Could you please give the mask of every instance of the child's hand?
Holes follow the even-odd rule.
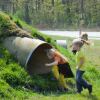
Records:
[[[46,64],[44,65],[48,67],[50,65]]]

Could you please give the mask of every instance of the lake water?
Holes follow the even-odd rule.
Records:
[[[42,32],[44,34],[49,35],[62,36],[67,37],[71,37],[75,38],[79,37],[79,31],[56,31],[46,30],[44,31],[40,30],[40,32]],[[88,34],[90,40],[91,39],[99,39],[100,41],[100,32],[84,32]]]

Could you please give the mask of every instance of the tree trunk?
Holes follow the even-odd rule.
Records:
[[[54,0],[51,0],[52,4],[53,8],[55,4],[54,1]]]
[[[25,2],[25,14],[24,18],[27,23],[30,24],[31,22],[29,14],[29,11],[28,2]]]

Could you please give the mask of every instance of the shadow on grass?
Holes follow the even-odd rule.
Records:
[[[31,86],[32,85],[28,84],[24,87],[27,89],[32,91],[33,92],[44,95],[44,96],[55,95],[53,96],[58,96],[63,94],[67,94],[65,93],[70,94],[74,94],[75,92],[75,84],[73,83],[67,83],[69,89],[67,90],[63,90],[59,87],[59,83],[58,80],[57,80],[53,77],[52,73],[50,73],[46,75],[35,75],[32,77],[35,83]]]
[[[65,91],[67,90],[64,91],[63,89],[63,91],[59,89],[52,90],[46,89],[42,90],[44,89],[37,91],[39,90],[32,90],[35,92],[39,94],[41,94],[45,96],[49,96],[54,95],[55,96],[59,96],[63,94],[67,94],[65,93],[70,94],[75,94],[75,90],[74,89],[72,90],[73,89],[69,90]]]

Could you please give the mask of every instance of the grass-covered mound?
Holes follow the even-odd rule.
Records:
[[[14,99],[22,100],[20,99],[39,100],[46,100],[50,99],[51,97],[49,96],[54,96],[55,94],[55,97],[52,97],[52,99],[56,99],[58,94],[60,95],[62,95],[58,93],[58,83],[57,81],[52,79],[53,77],[52,73],[49,73],[45,75],[36,75],[30,76],[27,72],[17,61],[12,55],[10,55],[8,51],[3,47],[2,42],[0,42],[0,98],[3,99],[10,99],[16,100]],[[28,31],[28,32],[25,31],[27,33],[31,33],[32,37],[37,38],[41,38],[48,42],[56,48],[63,54],[68,57],[70,64],[72,68],[73,72],[75,72],[75,59],[71,52],[61,47],[56,45],[54,41],[49,37],[42,34],[32,27],[28,25],[24,22],[20,21],[19,19],[13,18],[12,19],[7,15],[1,12],[0,13],[0,39],[4,38],[10,35],[9,34],[9,33],[12,34],[15,32],[15,29],[19,29],[22,31],[23,31],[22,29],[24,29]],[[100,89],[98,88],[100,80],[100,78],[99,80],[100,74],[100,72],[93,66],[91,62],[89,62],[87,63],[88,69],[87,67],[88,72],[85,74],[85,78],[93,84],[94,84],[94,95],[93,99],[97,94],[97,99],[99,95],[98,89],[99,91]],[[65,95],[72,100],[76,97],[74,96],[75,86],[75,80],[73,79],[68,80],[69,89],[70,88],[71,88],[71,92],[64,94],[62,94],[63,98],[62,96],[59,100],[64,99],[62,100],[66,100],[66,99]],[[79,97],[81,96],[77,97],[77,100],[83,100],[87,98],[85,97]],[[17,24],[17,25],[14,23],[15,21]],[[48,98],[46,97],[44,96],[48,96]],[[20,28],[18,27],[19,25],[20,27]],[[11,28],[12,27],[14,28]],[[39,97],[40,96],[42,97]]]
[[[23,30],[19,27],[18,28],[18,24],[17,26],[12,19],[13,18],[4,13],[0,11],[0,37],[4,38],[10,36],[18,36],[23,37],[27,36],[28,37],[33,37],[30,35],[31,34]]]

